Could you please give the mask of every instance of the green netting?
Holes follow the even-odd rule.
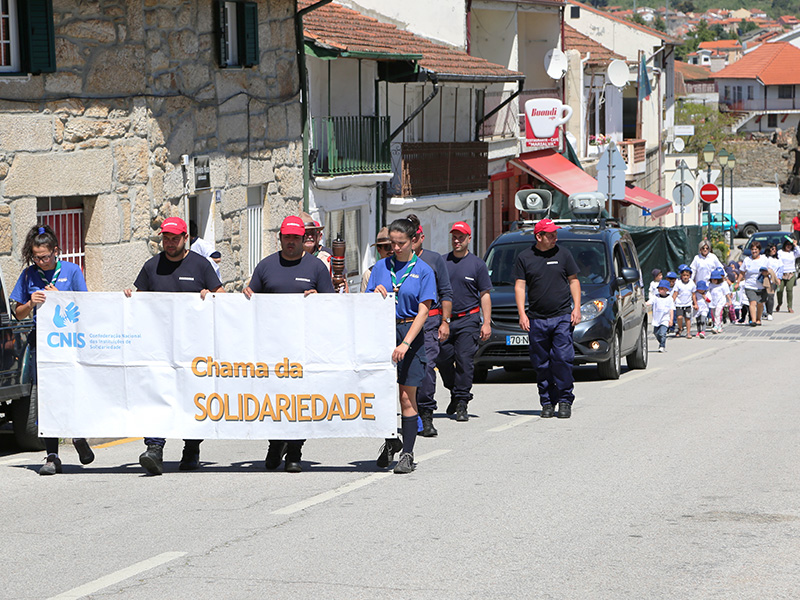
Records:
[[[677,271],[678,265],[683,263],[690,264],[698,252],[698,246],[703,237],[700,226],[679,226],[666,228],[654,227],[620,226],[629,232],[636,247],[646,289],[652,280],[651,271],[655,268],[661,269],[665,276],[669,270]]]

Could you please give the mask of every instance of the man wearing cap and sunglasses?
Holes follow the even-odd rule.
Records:
[[[456,421],[465,422],[469,420],[468,405],[473,396],[471,392],[474,372],[474,357],[477,351],[479,339],[486,341],[491,336],[491,301],[489,293],[492,286],[487,266],[483,260],[468,251],[471,238],[471,228],[463,221],[454,224],[450,231],[453,250],[445,256],[445,261],[452,289],[452,310],[449,337],[441,342],[437,365],[445,387],[450,390],[451,404],[456,403],[455,414]]]
[[[557,232],[559,228],[551,219],[542,219],[534,227],[536,242],[531,248],[524,250],[518,255],[514,269],[515,285],[515,295],[520,327],[529,333],[529,352],[533,368],[537,371],[537,385],[542,408],[540,416],[544,418],[554,417],[569,418],[574,397],[573,363],[574,359],[573,328],[581,321],[580,304],[581,291],[576,261],[568,250],[557,245]],[[554,413],[554,406],[557,402],[559,413]],[[524,309],[527,291],[528,310]]]
[[[186,223],[181,218],[171,217],[164,220],[161,225],[162,252],[146,261],[133,284],[139,292],[199,292],[203,300],[209,291],[215,293],[225,293],[220,280],[208,259],[195,252],[190,252],[187,242],[188,238]],[[138,457],[140,465],[151,475],[161,475],[163,471],[163,450],[166,440],[162,438],[150,437],[143,439],[148,449]],[[199,448],[202,440],[184,440],[184,448],[178,470],[187,471],[199,468]],[[132,289],[123,290],[127,297],[131,297]]]
[[[389,234],[388,227],[383,227],[378,233],[376,237],[376,242],[371,245],[377,248],[378,260],[382,260],[392,255],[393,253]],[[365,293],[367,289],[369,281],[374,265],[365,270],[363,275],[360,290],[361,293]]]
[[[422,425],[421,437],[436,437],[438,433],[433,424],[433,415],[438,406],[435,400],[436,373],[435,369],[440,343],[449,337],[452,305],[452,290],[446,265],[442,256],[436,252],[422,248],[425,237],[419,218],[411,213],[407,218],[417,229],[417,236],[412,239],[412,246],[416,255],[434,271],[437,290],[437,301],[431,307],[424,325],[423,334],[427,361],[425,376],[417,391],[417,406]],[[454,414],[456,403],[451,402],[447,409],[447,414]]]
[[[330,272],[325,267],[323,263],[314,256],[304,251],[304,242],[306,227],[302,217],[290,216],[284,219],[281,225],[279,238],[281,250],[261,260],[255,268],[249,284],[243,291],[248,300],[255,293],[291,293],[309,295],[315,293],[334,293]],[[302,448],[305,440],[269,440],[269,445],[265,460],[265,469],[276,470],[285,457],[284,471],[294,473],[302,472],[301,461]]]

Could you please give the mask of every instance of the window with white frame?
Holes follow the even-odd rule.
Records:
[[[256,2],[226,1],[219,1],[218,6],[219,30],[219,63],[221,67],[250,67],[259,64],[258,20],[257,7]]]
[[[248,232],[248,264],[250,275],[262,258],[263,231],[262,230],[263,206],[263,186],[254,186],[247,189],[247,210]]]
[[[361,208],[355,208],[328,212],[326,218],[326,245],[330,247],[332,240],[341,239],[346,242],[345,261],[345,273],[347,277],[354,277],[359,275],[361,271],[361,244],[362,240],[361,229]]]
[[[52,0],[0,0],[0,73],[20,74],[25,73],[38,74],[56,71],[53,15]]]
[[[2,0],[0,3],[0,70],[7,72],[14,72],[19,71],[19,48],[18,29],[16,7],[16,0]]]

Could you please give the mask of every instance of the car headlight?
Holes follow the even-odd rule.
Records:
[[[581,322],[587,321],[593,319],[602,313],[606,305],[605,301],[600,299],[596,299],[585,303],[581,307]]]

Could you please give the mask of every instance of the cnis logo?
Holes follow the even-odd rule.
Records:
[[[86,344],[85,341],[85,334],[73,332],[65,333],[53,332],[47,335],[47,342],[49,346],[54,348],[65,347],[84,348]]]

